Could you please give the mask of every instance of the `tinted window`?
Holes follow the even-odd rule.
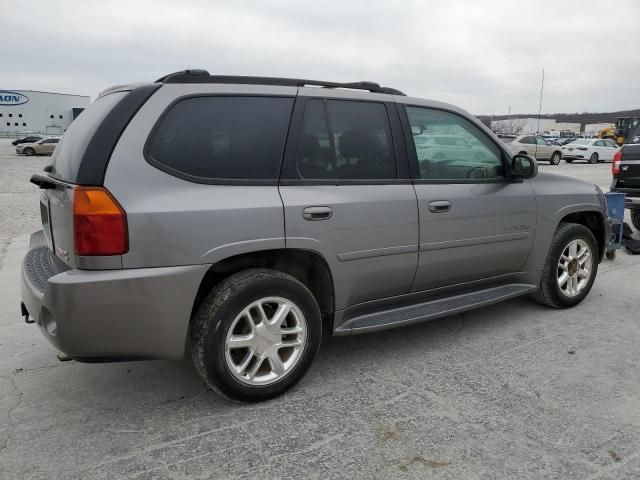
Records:
[[[535,138],[530,136],[526,137],[523,137],[520,142],[520,143],[525,144],[535,144]]]
[[[170,169],[171,173],[185,174],[193,179],[248,179],[277,180],[293,102],[293,98],[257,97],[219,97],[191,98],[180,101],[163,117],[149,140],[147,154],[150,160]]]
[[[305,111],[298,149],[298,171],[301,177],[306,179],[367,180],[392,179],[397,177],[392,138],[386,108],[382,103],[333,100],[325,100],[313,99],[308,101]],[[325,114],[325,104],[329,119],[328,123]]]
[[[126,96],[129,92],[117,92],[100,97],[87,108],[82,115],[73,122],[66,131],[62,140],[56,148],[52,157],[52,175],[60,179],[75,183],[77,175],[83,155],[93,135],[106,116],[120,100]]]
[[[335,171],[335,162],[332,153],[328,127],[324,110],[323,102],[320,100],[311,100],[306,104],[301,133],[298,146],[298,172],[301,178],[308,179],[321,179],[336,178]]]
[[[421,179],[442,179],[446,180],[495,178],[502,177],[502,157],[501,150],[477,127],[459,115],[444,111],[415,107],[407,107],[407,111],[414,141]],[[449,141],[445,144],[432,140],[439,138],[458,138],[455,142]]]

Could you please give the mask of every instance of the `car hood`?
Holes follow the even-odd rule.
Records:
[[[536,194],[543,194],[561,196],[566,196],[568,200],[575,196],[580,197],[584,200],[588,200],[599,205],[604,205],[604,195],[602,189],[595,184],[590,182],[559,174],[546,172],[539,172],[537,176],[531,179],[532,185]]]

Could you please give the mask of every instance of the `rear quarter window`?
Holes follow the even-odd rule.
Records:
[[[288,97],[276,97],[207,96],[189,98],[176,102],[161,118],[149,137],[145,149],[145,158],[153,165],[175,176],[200,183],[220,183],[246,180],[271,183],[277,181],[294,100]]]

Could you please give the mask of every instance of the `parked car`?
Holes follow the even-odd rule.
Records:
[[[481,160],[487,156],[486,150],[482,145],[478,145],[474,138],[467,138],[461,135],[436,135],[423,130],[420,134],[414,136],[414,142],[418,151],[418,155],[422,157],[427,157],[435,161],[452,159],[459,160],[467,160],[472,159]]]
[[[514,154],[522,154],[532,156],[538,160],[548,161],[553,165],[558,165],[562,157],[562,148],[556,145],[553,145],[543,138],[532,135],[521,135],[508,144],[510,151]]]
[[[640,127],[637,127],[635,133],[632,132],[629,136],[625,138],[626,143],[620,148],[615,153],[612,165],[612,170],[613,180],[611,186],[611,191],[625,194],[625,207],[630,210],[630,215],[632,223],[636,230],[640,231]]]
[[[43,137],[39,135],[28,135],[30,136],[23,137],[12,141],[12,145],[16,146],[17,145],[27,143],[34,143],[42,139]]]
[[[566,137],[562,138],[559,138],[557,141],[559,144],[563,146],[573,142],[576,140],[576,137]]]
[[[576,160],[585,160],[592,164],[600,162],[613,161],[613,157],[619,148],[616,143],[608,139],[596,139],[577,139],[571,143],[562,147],[563,157],[567,163],[571,163]]]
[[[51,155],[54,151],[56,147],[60,140],[60,138],[56,137],[48,137],[32,143],[26,143],[20,144],[16,146],[16,153],[25,155],[29,156],[36,155]]]
[[[554,308],[569,308],[583,301],[593,285],[609,233],[604,195],[597,185],[539,171],[534,158],[510,153],[502,142],[474,116],[452,105],[409,97],[394,89],[367,82],[345,84],[281,78],[212,76],[200,69],[166,75],[154,83],[110,89],[98,97],[69,128],[46,170],[30,178],[39,187],[42,230],[33,234],[22,268],[22,313],[58,349],[76,360],[150,358],[177,359],[189,354],[206,384],[233,399],[256,401],[276,396],[295,384],[309,368],[319,348],[323,331],[339,336],[387,329],[445,316],[527,294]],[[417,140],[425,131],[461,137],[483,157],[453,153],[449,159],[437,158]]]

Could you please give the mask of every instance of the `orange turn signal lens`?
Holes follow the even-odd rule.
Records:
[[[74,190],[73,215],[75,254],[84,256],[99,255],[105,256],[126,254],[128,250],[128,236],[126,214],[122,208],[106,189],[99,187],[76,187]]]

